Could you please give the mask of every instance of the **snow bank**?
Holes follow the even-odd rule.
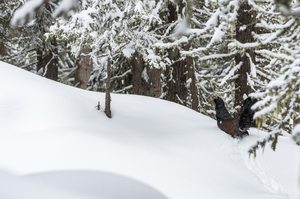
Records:
[[[20,177],[14,176],[5,172],[0,172],[0,186],[1,184],[0,193],[0,198],[7,199],[42,199],[40,198],[47,199],[54,199],[52,198],[59,199],[93,199],[91,198],[78,196],[78,194],[72,194],[63,190],[60,190],[38,184],[26,179],[24,179]],[[99,197],[97,198],[99,199],[103,199],[105,198]]]
[[[54,172],[42,173],[26,176],[25,179],[29,180],[36,183],[55,188],[58,190],[63,190],[69,193],[72,193],[83,198],[88,196],[88,199],[97,199],[101,196],[108,199],[167,199],[164,195],[155,190],[155,189],[135,180],[122,176],[104,172],[94,171],[58,171]]]

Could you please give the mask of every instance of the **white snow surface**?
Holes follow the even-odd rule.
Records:
[[[42,185],[41,183],[36,183],[32,180],[28,180],[20,177],[14,176],[5,172],[1,172],[0,175],[0,182],[1,186],[0,191],[0,197],[4,199],[36,199],[40,198],[47,199],[84,199],[84,197],[80,197],[79,194],[71,194],[71,192],[69,192]],[[99,197],[99,199],[104,199],[103,197]]]
[[[0,194],[1,198],[10,199],[56,199],[142,199],[167,199],[165,196],[154,189],[142,183],[127,177],[98,171],[54,171],[56,172],[40,173],[23,177],[19,177],[3,172],[0,173],[0,181],[1,185]]]
[[[103,198],[122,199],[126,198],[131,199],[167,199],[164,195],[155,190],[151,187],[130,178],[110,173],[101,172],[97,171],[57,171],[55,172],[41,173],[33,175],[26,176],[26,178],[32,182],[39,184],[50,187],[56,188],[56,190],[62,190],[68,193],[72,193],[78,197],[82,197],[88,196],[89,199],[99,199],[99,195]]]
[[[137,186],[136,190],[143,190],[138,187],[148,187],[151,193],[171,199],[213,199],[217,198],[228,199],[274,199],[299,198],[299,147],[288,137],[281,137],[275,153],[267,146],[263,153],[259,151],[256,158],[249,158],[248,150],[257,140],[267,136],[264,132],[252,129],[249,136],[242,140],[233,139],[218,129],[215,121],[183,106],[163,100],[148,97],[129,95],[112,95],[112,105],[113,119],[107,119],[104,113],[95,109],[98,101],[104,105],[104,95],[100,93],[85,91],[48,80],[0,61],[0,169],[8,171],[17,175],[16,179],[43,186],[66,193],[81,196],[85,195],[84,199],[103,198],[120,199],[114,194],[120,190],[127,190],[122,180],[106,185],[114,179],[126,178],[134,181],[133,185]],[[93,182],[97,182],[101,185],[111,187],[111,191],[107,196],[97,189]],[[6,183],[6,178],[0,175],[1,186]],[[135,198],[132,196],[124,196],[124,199]],[[3,196],[0,190],[0,198],[10,198]],[[20,199],[27,197],[16,197]],[[41,197],[30,197],[34,199]]]

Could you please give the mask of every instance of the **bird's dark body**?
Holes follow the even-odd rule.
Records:
[[[233,118],[228,111],[225,106],[224,102],[221,98],[217,97],[219,98],[214,99],[215,105],[217,124],[220,129],[233,137],[240,137],[240,138],[245,136],[249,134],[248,133],[247,130],[251,127],[255,126],[255,124],[253,120],[254,111],[251,110],[251,106],[257,101],[250,98],[247,98],[244,102],[244,104],[241,110],[241,113],[239,118]]]
[[[236,120],[232,119],[227,119],[229,120],[221,120],[217,121],[217,124],[220,129],[226,133],[232,136],[232,137],[236,137],[239,133],[239,130]]]

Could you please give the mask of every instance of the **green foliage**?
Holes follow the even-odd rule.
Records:
[[[265,148],[268,143],[271,143],[271,146],[270,146],[273,151],[275,151],[277,146],[278,140],[278,136],[280,136],[283,134],[280,132],[274,132],[270,134],[272,135],[268,135],[267,138],[264,139],[260,141],[256,141],[258,142],[253,146],[250,148],[248,152],[250,157],[253,156],[255,158],[259,149],[262,149],[264,151]]]

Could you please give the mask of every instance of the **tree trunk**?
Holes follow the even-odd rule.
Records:
[[[144,61],[142,56],[140,53],[136,52],[133,56],[131,60],[132,70],[132,83],[133,87],[132,89],[134,94],[149,96],[156,97],[160,97],[161,93],[161,81],[160,83],[161,70],[148,66],[148,64]]]
[[[244,94],[248,95],[251,91],[251,87],[248,84],[247,78],[247,74],[250,74],[251,69],[250,62],[249,58],[247,57],[246,53],[250,55],[251,58],[253,63],[255,63],[254,49],[247,49],[246,48],[245,53],[236,55],[235,60],[237,65],[241,62],[243,63],[242,64],[240,68],[237,72],[238,76],[236,80],[235,81],[235,89],[236,87],[235,96],[235,106],[240,105],[242,105],[243,101],[243,96]],[[236,28],[236,38],[238,42],[245,43],[254,42],[254,39],[252,35],[252,32],[254,32],[256,15],[252,8],[251,7],[247,2],[248,1],[242,1],[239,8],[238,13]]]
[[[192,57],[187,57],[186,60],[186,64],[188,68],[188,76],[190,80],[190,86],[191,104],[191,108],[196,111],[200,111],[199,108],[199,94],[198,89],[196,84],[197,82],[195,74],[195,68],[194,61]]]
[[[107,75],[106,84],[105,101],[105,108],[104,112],[108,118],[112,118],[111,107],[111,94],[110,96],[111,90],[111,69],[112,61],[110,56],[107,61]]]
[[[167,83],[167,87],[166,94],[165,98],[170,101],[171,101],[184,105],[188,104],[186,102],[186,100],[188,95],[188,91],[186,86],[187,76],[187,65],[186,60],[181,60],[180,57],[180,53],[178,48],[176,48],[169,51],[169,59],[175,62],[171,65],[169,70],[167,76],[169,80]]]
[[[0,37],[0,57],[8,55],[7,54],[7,50],[5,46],[4,42]]]
[[[147,70],[149,72],[148,76],[149,74],[149,92],[147,96],[158,97],[162,96],[161,95],[161,70],[153,67],[150,68],[148,65]]]
[[[48,29],[51,25],[51,20],[46,20],[51,18],[49,14],[51,11],[51,6],[46,0],[46,4],[39,9],[36,13],[36,25],[35,25],[39,33],[38,32],[39,42],[39,46],[37,46],[37,52],[36,50],[37,56],[37,72],[40,72],[41,69],[43,69],[43,74],[46,78],[51,79],[57,81],[58,79],[58,46],[57,42],[56,37],[52,36],[54,37],[49,38],[49,44],[46,40],[45,35],[48,31]]]
[[[39,72],[42,68],[43,70],[43,75],[47,78],[56,81],[58,80],[58,57],[57,42],[55,36],[51,41],[51,45],[50,49],[46,50],[44,44],[41,45],[43,46],[38,47],[36,51],[37,57],[37,66],[36,71]]]
[[[187,86],[187,80],[193,75],[189,71],[190,64],[194,61],[190,58],[182,59],[179,48],[175,47],[177,48],[169,49],[168,54],[169,59],[173,62],[170,67],[167,68],[166,74],[167,82],[164,87],[165,99],[171,101],[187,106],[189,104],[187,103],[189,94]],[[167,7],[168,5],[168,17],[167,19],[168,23],[172,23],[178,19],[179,16],[186,19],[188,24],[192,13],[192,9],[188,9],[192,6],[192,1],[188,0],[188,1],[177,0],[179,1],[169,1]],[[197,110],[198,103],[195,97],[196,92],[193,92],[193,96],[194,100],[192,107]]]
[[[91,50],[92,49],[88,46],[84,46],[82,50],[81,54],[77,63],[77,68],[75,74],[75,85],[80,88],[85,89],[87,88],[90,77],[92,70],[92,62],[90,54]]]
[[[41,48],[37,48],[36,52],[37,56],[37,62],[36,71],[39,72],[41,68],[42,70],[43,66],[43,52]]]
[[[51,47],[46,56],[44,60],[45,62],[44,66],[45,68],[45,77],[52,80],[57,81],[58,79],[58,57],[57,42],[55,37],[54,36],[51,40]]]

